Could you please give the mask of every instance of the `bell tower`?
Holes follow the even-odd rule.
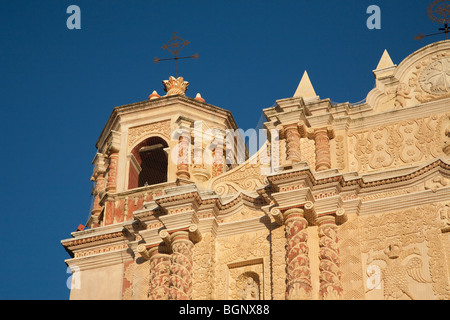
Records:
[[[71,290],[71,299],[120,299],[124,261],[133,261],[133,254],[130,255],[126,227],[138,228],[134,214],[158,197],[166,195],[166,190],[192,185],[199,189],[206,188],[209,181],[232,167],[226,160],[226,150],[222,143],[227,129],[236,130],[237,126],[230,111],[209,104],[198,94],[193,98],[185,96],[189,83],[181,77],[171,77],[163,82],[165,95],[159,95],[155,89],[145,101],[119,106],[114,108],[96,143],[97,152],[92,162],[94,167],[92,177],[94,202],[89,219],[85,225],[86,230],[76,232],[78,241],[71,239],[62,241],[63,245],[73,258],[66,261],[74,273],[79,272],[81,284],[80,290]],[[106,271],[110,275],[104,279]],[[140,239],[131,239],[138,243]]]
[[[163,82],[166,95],[160,96],[155,89],[148,100],[114,108],[96,144],[97,152],[93,160],[94,170],[91,180],[95,183],[95,198],[91,216],[86,226],[92,228],[124,222],[131,219],[133,212],[141,207],[143,203],[162,193],[167,186],[176,186],[193,183],[203,185],[211,178],[226,170],[225,150],[220,154],[214,149],[209,153],[212,161],[206,161],[208,144],[210,146],[214,138],[207,128],[214,128],[213,136],[228,129],[237,130],[236,124],[230,112],[206,103],[199,93],[195,98],[187,97],[185,93],[190,83],[182,78],[171,77]],[[196,136],[204,141],[194,141]],[[205,141],[205,137],[209,136],[211,140]],[[203,158],[198,162],[198,155]]]

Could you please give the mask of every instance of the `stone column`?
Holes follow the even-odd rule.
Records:
[[[317,218],[319,237],[319,248],[320,246],[319,256],[320,264],[319,262],[320,280],[319,297],[323,300],[337,300],[342,299],[343,293],[343,288],[341,282],[340,259],[339,255],[336,218],[334,215],[324,215]]]
[[[172,253],[170,259],[170,279],[169,300],[187,300],[191,299],[192,289],[193,254],[193,249],[194,245],[189,236],[189,232],[187,231],[176,231],[171,236]]]
[[[283,126],[286,142],[286,160],[293,162],[300,162],[301,160],[300,143],[300,134],[299,132],[297,123],[293,124],[291,124]]]
[[[94,194],[94,203],[93,208],[91,212],[92,220],[92,228],[99,227],[99,214],[100,214],[102,210],[102,206],[100,204],[100,192],[104,190],[104,172],[102,172],[98,171],[93,177],[94,181],[96,182]]]
[[[149,300],[169,300],[170,269],[171,259],[168,253],[169,249],[165,246],[157,245],[148,249],[148,254],[150,262],[150,268],[149,291]]]
[[[330,143],[330,139],[334,138],[334,130],[330,127],[326,127],[322,128],[315,129],[310,131],[308,136],[314,139],[315,143],[316,166],[315,169],[317,171],[321,171],[331,169],[331,158]]]
[[[110,161],[109,164],[109,169],[107,183],[106,187],[106,191],[110,193],[115,193],[116,191],[117,181],[117,174],[118,158],[119,156],[118,151],[112,151],[109,156]]]
[[[190,131],[186,129],[181,129],[181,134],[179,138],[178,150],[177,169],[176,174],[179,178],[186,179],[190,179],[189,167],[190,147],[191,140]]]
[[[215,177],[223,173],[223,162],[224,164],[223,157],[223,149],[221,146],[216,148],[213,151],[213,156],[212,154],[213,159],[212,170],[212,176]]]
[[[312,291],[310,265],[308,254],[309,251],[307,243],[307,229],[308,223],[305,217],[303,208],[294,208],[286,210],[283,215],[278,209],[273,210],[273,215],[279,224],[284,224],[285,228],[287,244],[286,253],[286,274],[287,278],[286,291],[286,300],[306,300],[312,298]]]

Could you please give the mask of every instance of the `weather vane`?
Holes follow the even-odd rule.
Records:
[[[440,32],[427,35],[420,34],[414,37],[417,40],[421,40],[426,37],[446,33],[446,39],[448,39],[448,34],[450,31],[448,24],[450,23],[450,0],[434,0],[429,6],[427,10],[428,17],[433,21],[440,24],[444,24],[444,28],[439,28]]]
[[[175,78],[177,78],[177,60],[182,59],[186,59],[190,58],[197,59],[199,57],[197,53],[191,56],[182,57],[178,57],[178,53],[186,46],[190,43],[188,41],[183,39],[177,35],[177,32],[174,32],[174,34],[172,38],[165,44],[161,47],[161,48],[170,52],[175,57],[171,58],[160,59],[156,57],[154,58],[154,62],[155,64],[161,61],[172,60],[176,61],[175,62]]]

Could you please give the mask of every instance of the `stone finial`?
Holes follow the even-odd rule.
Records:
[[[387,51],[388,50],[384,50],[383,54],[377,66],[376,70],[384,69],[386,68],[395,66]]]
[[[294,97],[301,97],[304,99],[313,98],[317,97],[317,94],[316,94],[309,77],[307,72],[305,71],[294,95]]]
[[[202,101],[200,102],[205,102],[205,99],[202,98],[200,94],[201,93],[197,93],[196,98],[195,96],[195,100]]]
[[[166,96],[175,95],[182,94],[180,95],[185,95],[185,93],[190,82],[184,81],[183,77],[176,78],[170,75],[169,80],[164,80],[163,82],[164,86],[164,90],[167,92]]]
[[[148,99],[151,100],[159,98],[160,96],[155,89],[152,93],[152,94],[149,95]]]

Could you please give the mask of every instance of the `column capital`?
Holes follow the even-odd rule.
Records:
[[[326,222],[333,221],[336,225],[340,225],[344,223],[348,220],[348,217],[346,213],[344,208],[339,208],[334,211],[327,213],[318,215],[317,218],[317,224],[319,225]]]
[[[105,153],[109,156],[114,153],[118,153],[120,149],[120,139],[121,133],[113,130],[111,130],[107,138],[107,144],[106,151]]]
[[[329,140],[330,139],[334,139],[335,137],[335,132],[333,127],[331,126],[327,126],[323,127],[319,127],[315,128],[309,127],[308,128],[304,127],[301,129],[305,132],[305,136],[309,138],[310,139],[315,139],[319,134],[325,135],[325,133]]]
[[[314,223],[316,215],[313,202],[308,201],[300,205],[293,207],[285,208],[275,207],[270,210],[271,215],[279,225],[284,225],[286,221],[290,216],[295,214],[300,215],[308,221],[308,224],[312,225]]]

